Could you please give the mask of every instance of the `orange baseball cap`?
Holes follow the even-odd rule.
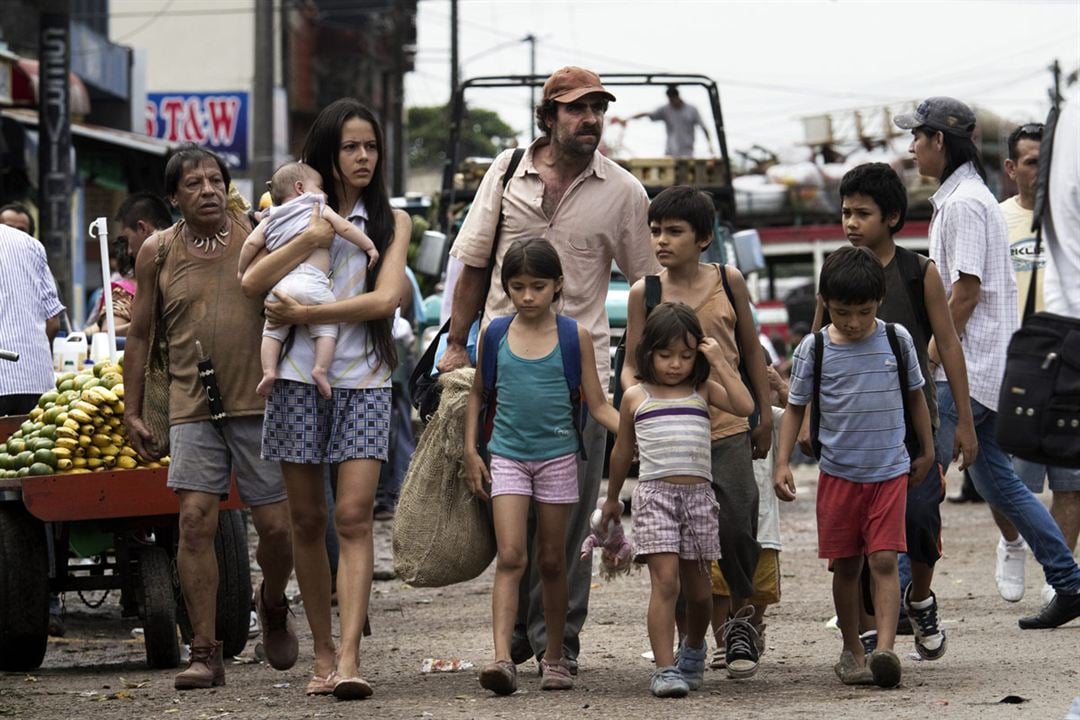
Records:
[[[543,87],[543,101],[553,100],[557,102],[566,103],[574,102],[584,96],[593,93],[601,93],[610,101],[616,101],[615,96],[603,87],[599,75],[589,70],[574,66],[567,66],[556,71],[548,78]]]

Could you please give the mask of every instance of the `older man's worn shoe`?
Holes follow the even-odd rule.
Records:
[[[1020,619],[1018,623],[1021,629],[1044,629],[1057,627],[1080,617],[1080,593],[1074,594],[1067,594],[1058,592],[1051,601],[1038,614]]]
[[[298,639],[291,625],[291,613],[287,599],[283,595],[278,606],[270,606],[263,596],[264,584],[260,584],[256,597],[256,608],[263,636],[263,647],[268,663],[277,670],[289,670],[295,663],[298,656]]]
[[[517,672],[516,667],[512,661],[500,661],[496,660],[483,668],[479,677],[479,682],[482,687],[499,695],[511,695],[517,690]]]
[[[178,690],[203,689],[225,685],[225,674],[222,653],[222,644],[219,640],[205,646],[192,644],[190,651],[190,660],[187,668],[175,676],[174,687]]]

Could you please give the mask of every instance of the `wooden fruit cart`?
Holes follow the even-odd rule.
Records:
[[[177,667],[180,660],[177,626],[188,643],[191,636],[176,572],[179,503],[175,494],[166,486],[167,467],[0,479],[0,671],[32,670],[42,663],[47,647],[50,592],[120,589],[122,614],[142,619],[148,666],[155,668]],[[251,585],[246,526],[234,481],[228,497],[222,501],[215,546],[219,567],[217,633],[227,657],[240,653],[246,644],[249,628]],[[25,416],[0,417],[0,442],[18,429]],[[55,571],[50,568],[48,547],[55,547]],[[68,560],[74,554],[82,559]]]

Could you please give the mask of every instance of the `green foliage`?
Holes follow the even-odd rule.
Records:
[[[412,168],[429,168],[440,167],[445,163],[450,127],[450,113],[448,105],[410,107],[407,112],[407,123],[409,163]],[[509,145],[516,136],[516,131],[504,122],[495,112],[481,108],[468,108],[462,123],[461,157],[476,156],[492,157]]]

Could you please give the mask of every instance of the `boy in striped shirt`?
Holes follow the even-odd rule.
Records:
[[[794,501],[796,488],[788,461],[807,406],[815,399],[820,409],[820,472],[817,496],[819,556],[832,562],[834,603],[845,646],[835,670],[843,683],[895,687],[901,680],[900,661],[893,650],[900,600],[897,554],[906,550],[905,519],[907,488],[923,481],[934,460],[930,416],[921,388],[924,381],[910,334],[900,325],[894,325],[899,354],[892,350],[885,323],[877,319],[877,312],[885,293],[885,273],[871,250],[848,246],[829,255],[822,269],[818,290],[832,320],[821,333],[806,336],[795,352],[788,403],[782,422],[773,486],[780,500]],[[864,555],[869,564],[878,630],[878,648],[866,659],[859,637],[860,576]],[[919,452],[913,458],[905,445],[907,413],[918,437]],[[819,391],[814,389],[815,342],[823,340]],[[908,387],[901,388],[899,361],[905,366]]]

